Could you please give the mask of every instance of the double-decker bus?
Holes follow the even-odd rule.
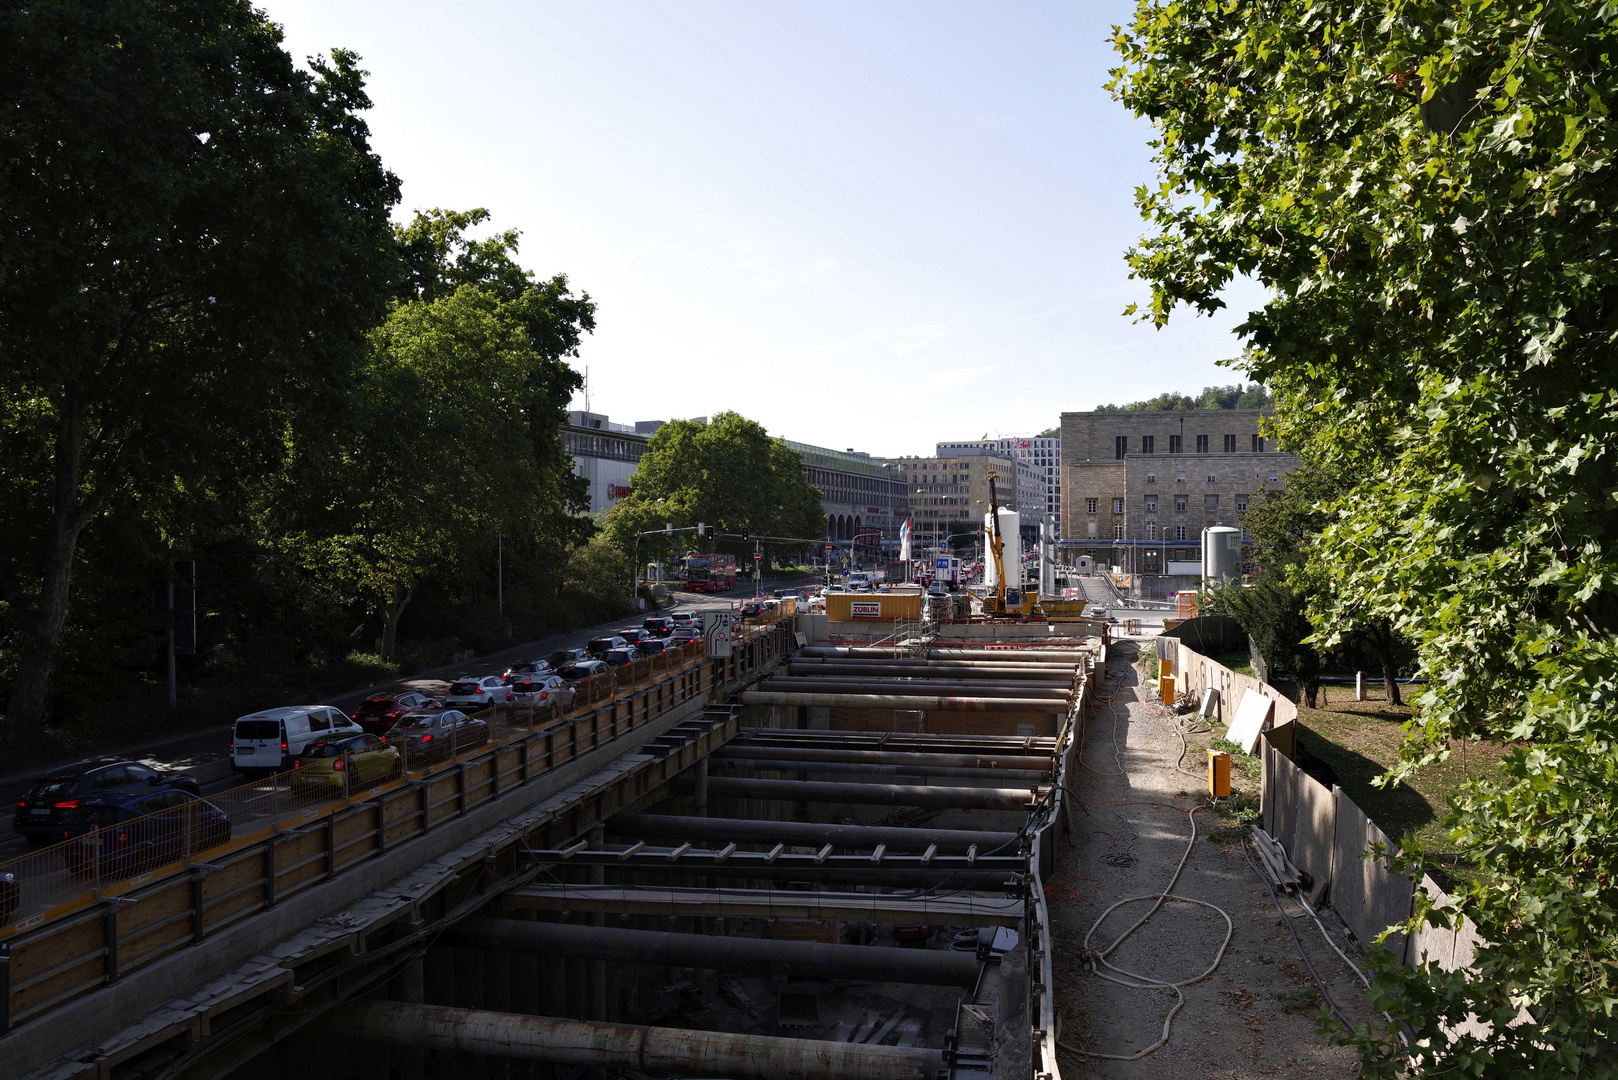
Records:
[[[721,554],[707,555],[689,555],[683,560],[686,579],[685,590],[696,592],[725,592],[735,587],[737,579],[735,556]]]

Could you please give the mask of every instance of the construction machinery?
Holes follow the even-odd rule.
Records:
[[[989,527],[987,534],[988,560],[993,570],[993,583],[982,592],[968,591],[981,602],[983,614],[990,617],[1021,618],[1036,614],[1039,596],[1026,593],[1021,587],[1020,559],[1012,564],[1017,567],[1018,582],[1008,587],[1003,538],[1000,525],[1000,511],[996,488],[997,473],[993,470],[987,472],[990,500]]]

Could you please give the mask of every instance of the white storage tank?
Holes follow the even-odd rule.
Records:
[[[999,527],[1003,548],[1003,560],[1007,570],[1007,588],[1021,588],[1020,515],[1016,511],[1001,509],[999,513]],[[986,513],[983,520],[984,538],[984,561],[985,587],[992,590],[997,586],[992,549],[992,513]]]
[[[1205,587],[1215,586],[1226,580],[1239,578],[1241,549],[1239,529],[1227,526],[1210,526],[1202,531],[1202,574]]]

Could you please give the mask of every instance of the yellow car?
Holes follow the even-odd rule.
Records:
[[[401,757],[398,750],[375,735],[364,734],[328,741],[309,743],[293,762],[291,784],[294,789],[326,788],[340,794],[344,789],[353,790],[394,778],[401,774]]]

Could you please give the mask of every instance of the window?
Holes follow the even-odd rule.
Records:
[[[1116,524],[1114,527],[1114,540],[1120,540],[1124,539],[1123,532],[1124,532],[1124,528],[1122,524]]]
[[[1206,477],[1206,481],[1210,486],[1217,483],[1217,473],[1208,473]]]
[[[1147,522],[1147,539],[1154,540],[1157,538],[1157,526],[1155,522]]]
[[[1186,526],[1180,525],[1175,527],[1175,534],[1174,539],[1178,541],[1184,541],[1186,538]]]
[[[1178,454],[1182,452],[1182,446],[1183,436],[1179,435],[1171,435],[1169,438],[1169,454]]]
[[[1245,494],[1237,494],[1235,497],[1235,508],[1238,513],[1245,513],[1248,508],[1248,502],[1249,496]]]
[[[1265,439],[1260,435],[1254,433],[1251,437],[1251,448],[1253,452],[1263,452],[1265,448]]]
[[[1098,537],[1098,526],[1096,522],[1092,521],[1088,523],[1087,530],[1087,534],[1088,538],[1094,539]]]
[[[1115,436],[1115,459],[1123,459],[1127,453],[1128,440],[1127,436]]]
[[[1231,453],[1236,452],[1236,446],[1237,436],[1233,434],[1228,434],[1223,437],[1224,452]]]
[[[1269,482],[1273,484],[1274,483],[1279,483],[1280,478],[1278,474],[1272,473],[1269,477]]]
[[[1205,512],[1210,513],[1217,513],[1219,506],[1219,496],[1216,494],[1210,494],[1205,496]]]
[[[1147,512],[1156,512],[1157,508],[1157,498],[1154,496],[1148,496],[1145,500],[1145,504]]]
[[[1240,535],[1240,538],[1242,543],[1246,544],[1251,542],[1251,538],[1249,532],[1246,528],[1242,528]]]
[[[1148,484],[1155,484],[1156,480],[1156,476],[1155,473],[1147,473],[1144,481]]]
[[[1094,498],[1086,499],[1086,508],[1088,513],[1093,514],[1098,513],[1098,499]]]
[[[1155,445],[1155,436],[1143,436],[1141,442],[1141,450],[1142,454],[1153,454]]]
[[[1187,496],[1178,494],[1175,498],[1175,511],[1184,513],[1187,509]]]
[[[1248,481],[1248,475],[1247,470],[1239,470],[1237,473],[1237,482],[1245,485]]]
[[[1183,484],[1186,482],[1186,474],[1182,472],[1176,474],[1176,483]]]
[[[1196,453],[1209,453],[1209,436],[1205,435],[1198,435],[1196,438]]]
[[[1115,498],[1112,500],[1113,508],[1113,513],[1120,514],[1124,512],[1124,498]]]

